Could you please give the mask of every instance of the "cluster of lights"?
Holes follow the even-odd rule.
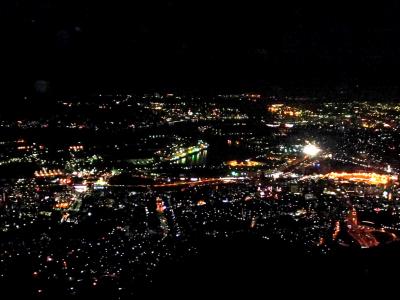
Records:
[[[386,184],[391,180],[395,179],[393,176],[374,173],[352,173],[344,172],[340,173],[334,172],[333,172],[326,174],[325,177],[336,180],[346,180],[356,182],[361,182],[369,184],[377,185],[380,184],[384,185]]]
[[[78,151],[83,150],[83,145],[72,145],[74,146],[69,146],[69,150],[72,151]]]
[[[257,161],[247,160],[243,161],[231,160],[232,161],[228,161],[226,164],[231,167],[254,167],[261,166],[262,164],[262,163]]]
[[[63,175],[63,173],[62,171],[58,169],[59,170],[45,170],[35,171],[34,175],[37,177],[48,177],[59,176]]]

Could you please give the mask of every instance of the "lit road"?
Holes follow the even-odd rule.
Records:
[[[138,184],[139,185],[123,184],[108,184],[108,186],[112,186],[117,187],[119,186],[124,187],[141,187],[146,188],[151,187],[155,188],[170,187],[176,187],[193,186],[205,184],[218,184],[222,183],[224,184],[236,182],[243,180],[248,180],[251,178],[239,177],[212,177],[210,178],[203,178],[195,181],[189,180],[184,180],[172,182],[159,183],[146,185]]]
[[[196,181],[186,181],[188,180],[174,182],[170,183],[166,183],[156,184],[152,186],[155,187],[168,187],[187,186],[191,186],[205,184],[206,184],[229,183],[240,180],[241,180],[245,179],[241,177],[240,178],[236,177],[225,177],[221,178],[220,177],[216,178],[208,178],[200,179]]]

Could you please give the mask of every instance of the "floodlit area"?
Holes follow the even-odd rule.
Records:
[[[325,177],[336,180],[344,180],[356,182],[362,182],[368,184],[372,184],[376,185],[380,184],[384,185],[389,183],[392,180],[396,180],[395,176],[381,174],[373,173],[356,173],[342,172],[340,173],[336,172],[333,172],[326,174]]]
[[[319,152],[320,154],[321,149],[315,145],[311,144],[306,145],[303,149],[303,153],[309,156],[316,156]]]

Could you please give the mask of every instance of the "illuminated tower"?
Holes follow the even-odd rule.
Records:
[[[350,212],[347,219],[349,224],[352,225],[358,225],[358,218],[356,209],[353,207],[350,211]]]
[[[164,203],[162,199],[159,197],[157,197],[156,200],[156,211],[159,213],[163,213],[165,209]]]
[[[168,225],[168,221],[166,216],[164,213],[166,206],[165,208],[164,201],[159,197],[157,197],[156,200],[156,211],[157,211],[160,223],[160,227],[164,237],[166,237],[168,234],[170,230]]]

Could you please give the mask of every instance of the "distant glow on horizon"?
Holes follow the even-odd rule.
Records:
[[[303,153],[310,156],[314,156],[318,154],[321,150],[320,148],[312,144],[310,144],[306,145],[303,149]]]

